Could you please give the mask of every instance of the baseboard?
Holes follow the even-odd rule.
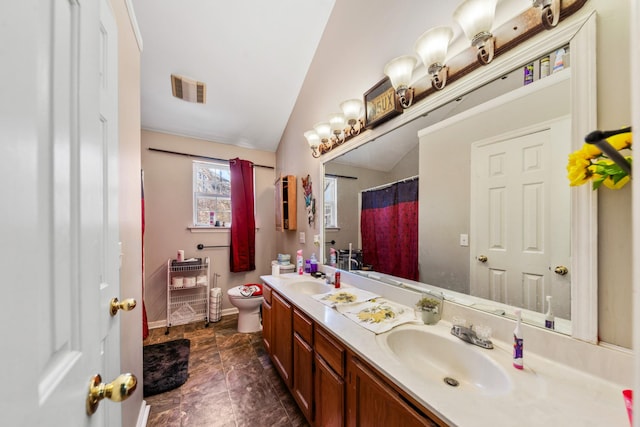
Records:
[[[146,400],[142,400],[137,422],[135,427],[146,427],[150,410],[150,406],[146,404]]]
[[[166,320],[161,320],[159,321],[149,322],[148,325],[149,329],[165,328],[166,326]],[[230,315],[233,315],[238,313],[238,311],[236,307],[232,307],[232,308],[223,309],[221,313],[222,317]]]

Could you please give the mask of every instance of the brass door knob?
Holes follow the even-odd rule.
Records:
[[[119,302],[117,298],[113,298],[110,303],[110,312],[111,316],[115,316],[119,310],[129,311],[136,307],[137,303],[135,299],[132,298],[123,300],[124,301]]]
[[[97,373],[91,380],[89,387],[89,391],[87,396],[86,405],[87,414],[91,415],[95,413],[102,399],[107,398],[115,402],[121,402],[125,400],[135,391],[137,384],[137,378],[132,374],[126,373],[118,376],[115,380],[108,384],[102,383],[102,377]]]
[[[479,255],[477,258],[477,259],[479,262],[486,263],[488,259],[487,256],[483,255]]]
[[[555,273],[559,275],[565,275],[569,272],[568,271],[567,267],[563,266],[556,266],[554,270]]]

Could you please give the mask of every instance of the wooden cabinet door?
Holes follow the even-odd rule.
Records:
[[[265,349],[268,354],[272,356],[272,305],[266,302],[266,299],[262,304],[262,327],[263,325],[262,333],[262,337]]]
[[[417,411],[394,390],[389,386],[376,374],[354,357],[350,357],[348,365],[348,372],[349,384],[347,392],[347,406],[348,410],[347,421],[347,426],[372,426],[376,425],[388,427],[406,427],[421,426],[438,427],[438,424]]]
[[[289,389],[292,389],[292,360],[293,356],[292,345],[293,338],[292,327],[292,307],[290,303],[284,299],[277,293],[272,292],[272,327],[271,331],[272,349],[272,359],[276,368]]]
[[[294,333],[293,340],[293,395],[301,410],[309,422],[313,422],[313,365],[313,349],[298,333]]]
[[[315,359],[315,425],[326,427],[335,427],[344,425],[345,401],[345,383],[343,379],[335,373],[323,358],[316,354]],[[369,425],[383,425],[374,423]]]

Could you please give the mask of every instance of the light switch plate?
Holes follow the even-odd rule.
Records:
[[[305,235],[305,233],[304,232],[300,232],[299,235],[299,243],[304,244],[306,240]]]
[[[466,247],[469,246],[469,241],[468,234],[460,234],[460,246]]]

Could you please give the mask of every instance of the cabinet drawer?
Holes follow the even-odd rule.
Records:
[[[309,344],[312,345],[313,343],[313,321],[303,313],[294,307],[293,318],[293,330],[303,339]]]
[[[339,376],[344,377],[345,361],[345,349],[326,332],[320,328],[316,327],[314,333],[314,346],[316,353],[320,355],[327,363]]]
[[[263,285],[263,295],[264,301],[265,301],[269,304],[273,303],[272,302],[272,290],[268,285],[264,284]]]

